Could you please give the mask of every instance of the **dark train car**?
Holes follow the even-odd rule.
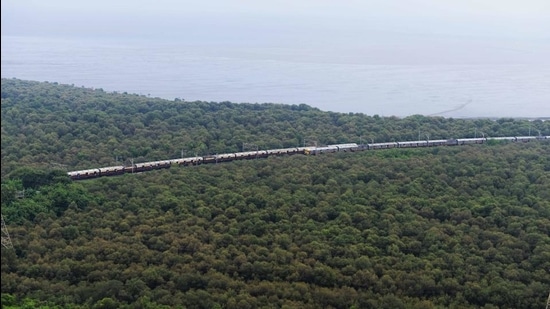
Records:
[[[535,136],[518,136],[517,138],[516,136],[516,141],[519,142],[527,142],[537,140],[537,137]]]
[[[428,141],[424,140],[425,141],[419,140],[417,141],[412,141],[398,142],[398,147],[401,148],[408,148],[423,147],[427,147],[428,145]]]
[[[111,166],[109,167],[105,167],[99,168],[100,174],[100,176],[108,176],[121,175],[125,173],[125,166]]]

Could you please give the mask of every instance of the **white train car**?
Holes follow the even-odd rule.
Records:
[[[203,157],[195,156],[197,157],[192,157],[182,158],[170,160],[172,164],[177,164],[181,166],[184,166],[197,165],[201,164],[203,160]]]
[[[268,156],[273,155],[279,155],[292,154],[303,153],[306,148],[307,147],[295,147],[293,148],[272,149],[266,151],[266,152]]]
[[[74,180],[87,179],[91,178],[100,177],[101,175],[99,167],[98,168],[92,169],[83,170],[68,172],[69,177]]]
[[[255,151],[239,152],[235,153],[235,159],[249,159],[262,158],[267,157],[267,151],[265,150],[257,150],[259,151]]]

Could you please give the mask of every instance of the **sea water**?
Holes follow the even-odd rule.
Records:
[[[139,41],[42,38],[2,36],[1,78],[15,78],[27,80],[55,82],[92,88],[101,88],[106,91],[132,93],[171,100],[257,103],[305,104],[327,111],[401,117],[417,114],[459,118],[468,117],[515,117],[538,118],[550,117],[550,63],[401,63],[393,61],[370,61],[368,51],[351,57],[347,54],[329,53],[317,49],[187,44],[174,42],[162,43]]]

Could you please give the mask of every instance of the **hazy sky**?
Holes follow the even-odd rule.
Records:
[[[2,0],[2,35],[48,36],[63,37],[161,40],[181,44],[217,44],[226,47],[277,47],[299,49],[315,49],[320,53],[332,53],[340,58],[357,59],[368,52],[372,63],[495,63],[549,63],[545,59],[550,51],[550,0],[272,0],[268,1],[222,0],[96,0],[92,1],[74,0]]]
[[[113,36],[146,37],[152,35],[171,38],[192,39],[196,36],[203,37],[207,34],[214,40],[222,39],[237,40],[265,40],[267,36],[280,40],[313,37],[342,38],[352,40],[367,40],[361,34],[370,33],[394,33],[412,35],[438,35],[504,39],[550,39],[550,1],[546,0],[349,0],[281,0],[260,1],[230,0],[203,0],[199,1],[177,0],[96,0],[92,1],[74,0],[2,0],[2,34],[14,35],[61,36],[71,35],[86,36]]]

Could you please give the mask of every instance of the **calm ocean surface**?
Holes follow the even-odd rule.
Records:
[[[154,44],[131,42],[72,40],[2,36],[1,78],[16,78],[28,80],[56,82],[112,91],[134,93],[172,100],[178,98],[190,101],[198,100],[219,102],[223,101],[257,103],[307,104],[325,111],[362,113],[372,115],[405,117],[412,114],[437,115],[448,117],[550,117],[550,64],[452,64],[416,64],[410,65],[374,64],[361,60],[324,54],[315,50],[273,48]]]

